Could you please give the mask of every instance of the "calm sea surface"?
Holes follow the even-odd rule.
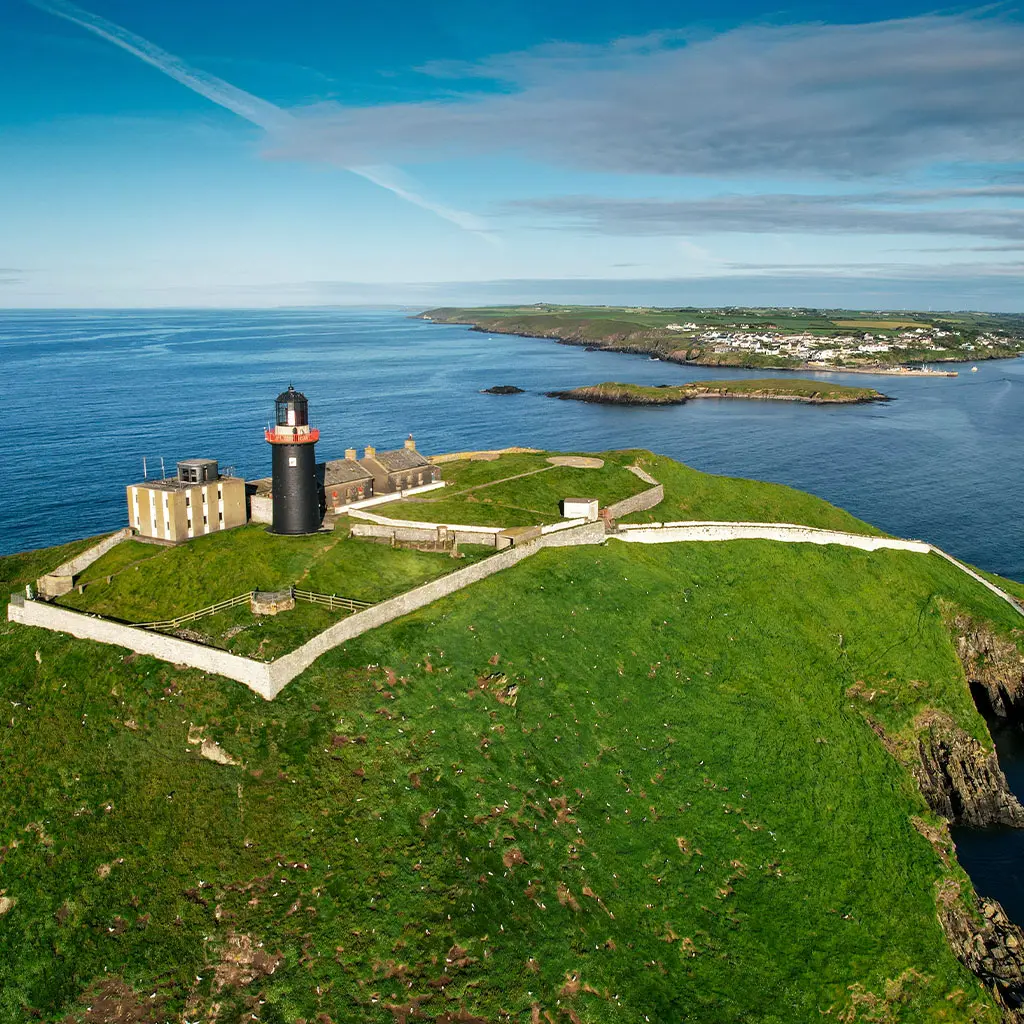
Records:
[[[897,400],[889,404],[832,408],[780,403],[704,400],[666,409],[607,407],[546,399],[543,391],[609,380],[662,384],[729,375],[760,376],[756,371],[702,370],[622,354],[594,353],[548,341],[481,334],[459,326],[435,325],[392,311],[296,310],[288,311],[0,312],[0,356],[5,394],[0,407],[0,554],[119,528],[127,522],[124,486],[141,478],[143,455],[153,476],[163,456],[169,474],[180,458],[209,456],[251,478],[270,474],[270,455],[262,435],[277,393],[292,382],[310,398],[312,418],[321,429],[318,457],[341,457],[346,446],[398,447],[410,431],[426,453],[517,444],[570,450],[643,446],[711,472],[782,482],[814,493],[897,535],[927,539],[989,570],[1024,579],[1024,361],[985,362],[951,380],[820,374],[847,383],[873,385]],[[516,384],[530,393],[506,398],[478,393],[494,384]]]
[[[829,408],[783,403],[704,400],[666,409],[620,408],[550,400],[541,392],[610,380],[663,384],[727,376],[765,376],[754,371],[700,370],[622,354],[592,353],[547,341],[480,334],[459,326],[433,325],[394,311],[292,310],[288,311],[0,312],[0,357],[5,395],[0,403],[0,554],[43,546],[127,525],[124,486],[141,478],[144,455],[151,474],[186,457],[213,457],[249,478],[270,474],[270,454],[261,434],[278,392],[292,382],[310,398],[312,420],[321,428],[320,458],[340,457],[347,446],[398,447],[411,431],[425,453],[517,444],[571,451],[643,446],[706,471],[780,482],[812,492],[897,535],[931,540],[971,563],[1024,581],[1024,361],[986,362],[952,380],[820,374],[842,382],[875,386],[897,400],[888,404]],[[981,892],[1001,899],[1016,920],[1024,924],[1024,832],[956,830],[961,859]],[[1024,797],[1024,737],[1001,736],[1000,755],[1014,788]],[[529,393],[505,398],[478,393],[495,384],[517,384]]]

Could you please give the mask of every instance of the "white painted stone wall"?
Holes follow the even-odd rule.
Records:
[[[252,495],[250,499],[250,521],[259,523],[272,524],[273,516],[273,502],[272,497],[263,495]]]
[[[15,595],[8,606],[8,620],[122,647],[173,663],[186,665],[239,681],[269,701],[275,697],[285,686],[323,654],[352,639],[525,560],[544,548],[603,544],[606,539],[604,522],[595,522],[551,532],[528,544],[511,548],[344,619],[270,665],[182,640]],[[665,543],[722,541],[748,539],[780,541],[786,543],[836,544],[868,551],[891,549],[940,555],[1024,615],[1024,607],[997,586],[940,549],[920,541],[861,535],[788,524],[708,522],[680,522],[664,524],[621,525],[612,538],[629,543]]]
[[[962,562],[936,546],[922,541],[870,536],[813,528],[791,524],[772,524],[687,521],[661,524],[620,525],[612,538],[627,542],[654,544],[666,543],[763,539],[792,543],[836,544],[868,551],[888,549],[911,551],[917,553],[932,553],[944,559],[1009,604],[1015,611],[1024,616],[1024,604]]]
[[[926,553],[932,551],[932,546],[920,541],[871,536],[819,529],[793,524],[779,524],[687,521],[661,524],[622,524],[612,536],[620,541],[646,544],[754,539],[769,540],[791,543],[836,544],[868,551],[895,549]]]
[[[930,546],[931,551],[948,561],[1009,604],[1024,617],[1024,607],[1022,603],[997,586],[986,579],[968,566],[944,551],[934,546]]]
[[[408,496],[413,496],[443,488],[448,485],[446,481],[441,480],[428,484],[375,496],[335,507],[335,511],[340,514],[393,502],[398,501]]]
[[[660,483],[655,486],[638,494],[608,506],[608,511],[613,518],[618,518],[634,512],[645,511],[656,506],[664,500],[664,489]],[[636,472],[636,467],[629,467],[632,471]]]
[[[445,487],[446,481],[439,481],[417,487],[377,496],[338,506],[331,506],[330,509],[338,514],[352,513],[358,510],[377,506],[400,500],[408,496],[413,496]],[[250,521],[268,524],[272,524],[273,502],[272,497],[264,495],[253,495],[250,499]]]
[[[493,538],[505,528],[501,526],[480,526],[463,524],[441,523],[425,523],[420,521],[395,519],[362,510],[354,510],[350,510],[350,518],[356,519],[396,528],[429,529],[433,530],[440,526],[461,534],[470,535],[478,535],[478,538]],[[477,539],[474,543],[487,543],[487,539]]]
[[[21,595],[13,595],[8,606],[8,620],[70,634],[75,637],[121,647],[174,664],[179,664],[224,676],[242,683],[266,699],[272,699],[278,691],[271,682],[271,665],[234,655],[225,651],[68,609],[42,601],[26,601]]]
[[[133,535],[133,530],[129,527],[117,531],[37,580],[37,588],[43,597],[56,597],[69,592],[73,588],[74,578],[114,547]]]

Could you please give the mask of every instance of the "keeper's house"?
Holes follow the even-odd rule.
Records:
[[[440,469],[431,464],[417,451],[414,439],[410,434],[402,449],[379,452],[373,447],[366,446],[363,459],[358,463],[373,476],[374,493],[379,494],[401,491],[437,482],[441,479]]]
[[[177,476],[164,479],[148,480],[127,487],[129,522],[141,537],[172,544],[180,543],[194,537],[242,525],[247,521],[245,481],[240,478],[220,475],[217,460],[191,459],[177,463]]]

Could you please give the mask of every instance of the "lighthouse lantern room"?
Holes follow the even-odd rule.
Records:
[[[272,448],[272,483],[273,517],[271,532],[286,535],[300,535],[314,533],[320,528],[322,517],[315,459],[315,444],[319,437],[319,430],[309,427],[308,400],[291,385],[288,390],[278,396],[275,403],[275,426],[265,431],[265,438]]]

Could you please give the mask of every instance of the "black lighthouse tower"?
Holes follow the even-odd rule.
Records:
[[[290,385],[288,390],[278,396],[275,405],[275,426],[265,431],[265,437],[272,447],[272,483],[273,517],[271,532],[286,535],[300,535],[314,533],[319,529],[322,519],[315,459],[315,444],[319,437],[319,430],[309,426],[307,398]]]

